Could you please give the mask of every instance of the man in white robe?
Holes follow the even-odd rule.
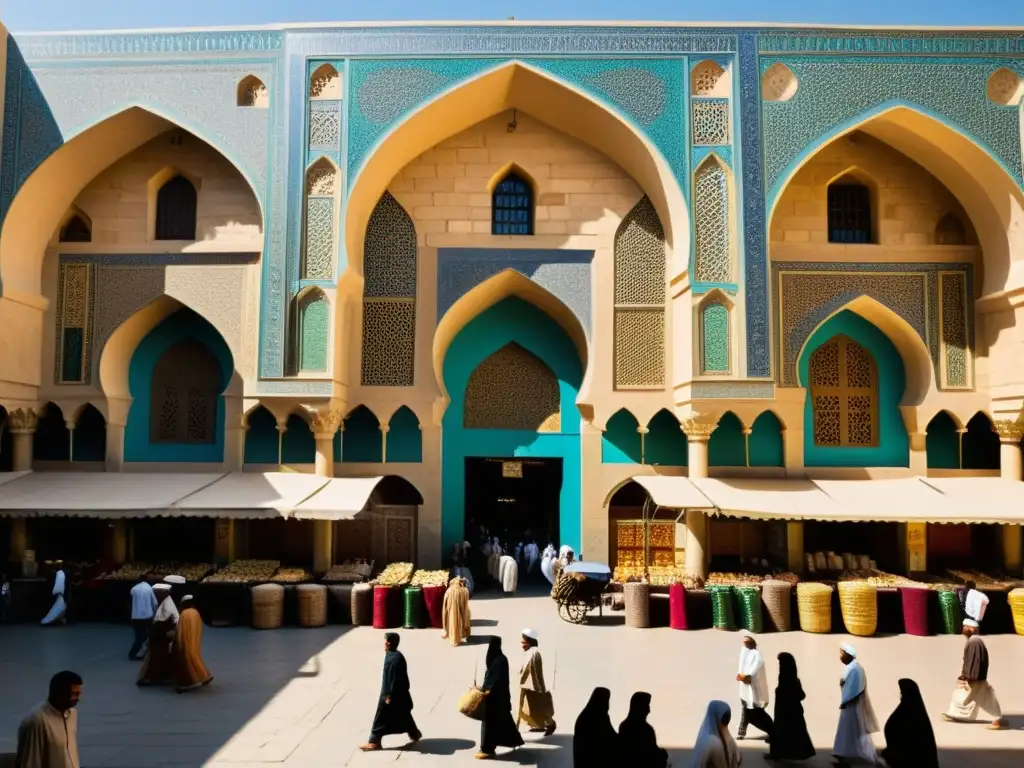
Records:
[[[878,757],[870,735],[880,730],[868,695],[866,674],[863,668],[856,659],[856,651],[851,645],[845,644],[841,646],[840,659],[845,666],[843,677],[840,682],[841,690],[840,718],[832,752],[838,766],[847,766],[853,760],[877,766]]]
[[[541,561],[540,568],[544,577],[553,585],[555,581],[554,570],[554,565],[556,557],[556,552],[553,546],[549,544],[544,551]]]
[[[77,741],[77,712],[75,708],[81,696],[83,682],[80,676],[70,671],[61,671],[50,679],[48,698],[27,715],[18,728],[16,765],[20,768],[80,768],[79,753]]]
[[[989,598],[983,593],[977,590],[973,580],[966,583],[967,591],[964,603],[964,611],[967,618],[972,620],[980,626],[989,605]]]
[[[767,711],[769,700],[769,685],[763,656],[757,646],[754,636],[750,632],[743,630],[743,645],[739,657],[739,668],[736,678],[739,683],[741,703],[741,715],[736,738],[743,740],[746,736],[748,723],[763,731],[770,739],[773,729],[773,722]]]
[[[514,594],[518,585],[518,566],[515,559],[508,555],[502,555],[500,558],[498,575],[504,594]]]
[[[530,541],[526,546],[524,552],[526,564],[526,570],[529,575],[535,573],[539,559],[539,550],[537,545],[534,541]]]
[[[56,623],[66,624],[66,606],[65,593],[66,579],[65,572],[59,564],[55,575],[54,584],[52,593],[56,598],[50,610],[40,623],[45,626]]]

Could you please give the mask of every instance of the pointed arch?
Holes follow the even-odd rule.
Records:
[[[330,158],[325,156],[319,158],[308,167],[305,176],[305,204],[302,275],[304,279],[332,280],[335,272],[335,226],[340,177],[337,167]]]
[[[331,331],[331,309],[329,300],[323,290],[314,286],[301,291],[294,299],[297,334],[296,357],[296,371],[301,372],[326,372],[329,368],[329,355]]]
[[[711,433],[708,445],[708,460],[709,466],[748,466],[746,437],[743,422],[731,411],[726,411],[719,419],[717,428]]]
[[[642,464],[642,447],[638,421],[628,408],[621,408],[608,419],[602,434],[602,463],[615,464]]]
[[[986,413],[979,411],[966,423],[966,430],[963,434],[962,441],[961,465],[963,469],[982,470],[996,470],[1000,469],[1001,462],[999,437],[990,418]]]
[[[692,96],[701,97],[708,97],[729,98],[731,94],[731,79],[727,70],[718,63],[712,60],[704,60],[699,62],[692,68],[690,76],[690,88]]]
[[[781,62],[776,62],[765,71],[761,79],[761,92],[763,100],[767,102],[785,102],[790,100],[796,95],[799,85],[797,77],[788,66]]]
[[[495,351],[475,368],[469,377],[464,396],[463,415],[463,428],[471,429],[521,430],[535,432],[561,432],[561,402],[559,382],[553,370],[540,358],[513,341]]]
[[[386,449],[385,462],[390,463],[422,463],[422,432],[419,420],[415,413],[408,407],[403,405],[392,415],[388,423],[389,428],[386,437]]]
[[[967,233],[963,222],[955,213],[947,213],[938,221],[935,228],[934,241],[935,245],[967,245]]]
[[[844,136],[859,130],[887,144],[923,167],[951,192],[963,207],[980,242],[984,261],[982,294],[998,294],[1024,285],[1024,274],[1010,273],[1011,254],[1024,252],[1024,191],[1006,168],[983,144],[943,117],[915,104],[900,102],[886,102],[868,110],[826,132],[815,142],[809,144],[774,180],[769,195],[769,223],[783,194],[795,174],[824,148]]]
[[[73,454],[70,459],[74,462],[104,462],[106,457],[107,423],[103,415],[97,407],[91,403],[87,403],[80,408],[75,416],[75,428],[73,436]]]
[[[767,410],[758,415],[752,425],[748,441],[749,467],[785,467],[784,428],[782,422],[773,411]]]
[[[570,308],[546,289],[515,270],[507,269],[483,282],[467,292],[448,309],[438,323],[434,336],[432,350],[434,372],[437,383],[446,400],[450,398],[444,381],[443,368],[444,360],[452,343],[461,331],[476,317],[506,299],[516,297],[532,305],[549,317],[565,332],[576,348],[584,374],[581,392],[585,389],[588,375],[589,340],[580,321]]]
[[[277,427],[277,420],[271,411],[261,404],[248,414],[244,448],[244,463],[249,464],[278,464],[279,458],[279,437]]]
[[[198,182],[175,168],[165,168],[149,180],[151,235],[152,239],[158,241],[194,241],[196,237],[198,205]]]
[[[688,451],[688,442],[677,417],[668,409],[663,408],[656,413],[648,423],[643,442],[643,463],[648,465],[681,467],[687,465]]]
[[[729,374],[732,370],[733,345],[732,336],[732,318],[733,302],[722,290],[714,289],[701,300],[697,310],[699,339],[698,350],[698,369],[701,375],[718,375]]]
[[[1006,67],[1000,67],[989,76],[986,87],[986,95],[992,103],[1002,106],[1016,106],[1024,95],[1024,80],[1014,71]]]
[[[689,235],[686,204],[669,164],[638,127],[592,96],[546,72],[518,60],[503,63],[456,84],[412,112],[380,139],[356,174],[349,190],[345,227],[346,247],[351,269],[358,274],[362,269],[362,250],[369,216],[387,185],[407,165],[425,151],[482,120],[512,108],[522,109],[537,119],[599,150],[625,170],[649,196],[665,228],[666,240],[678,260],[688,248]]]
[[[731,224],[732,198],[732,187],[731,174],[728,168],[715,153],[710,153],[694,171],[693,213],[695,245],[694,249],[694,281],[699,283],[728,284],[735,282],[735,246]]]
[[[342,84],[340,74],[334,65],[330,63],[322,63],[311,73],[309,85],[309,100],[338,100],[342,98]]]
[[[86,213],[76,206],[72,205],[66,214],[60,226],[58,239],[60,243],[87,243],[92,241],[92,220]]]
[[[33,461],[44,461],[65,462],[70,460],[70,432],[67,427],[65,417],[60,407],[51,401],[44,405],[37,423],[36,431],[32,437],[33,449]]]
[[[492,222],[492,235],[534,235],[535,181],[514,163],[499,171],[487,185],[491,194]]]
[[[828,225],[827,230],[829,243],[858,244],[878,243],[878,223],[880,219],[878,208],[878,182],[873,176],[857,166],[851,166],[832,178],[826,185]]]
[[[293,412],[288,415],[285,425],[286,429],[281,437],[281,462],[286,465],[301,464],[311,464],[315,462],[316,447],[314,434],[307,419],[298,412]]]
[[[342,450],[341,460],[346,463],[380,463],[382,459],[383,441],[378,418],[371,409],[364,405],[359,405],[346,416],[344,422],[344,430],[341,436]]]
[[[648,197],[644,196],[623,219],[616,232],[614,244],[615,269],[614,274],[614,385],[616,389],[657,389],[664,387],[666,374],[665,341],[666,327],[666,250],[664,230],[656,210]]]
[[[945,410],[941,410],[929,421],[926,427],[926,461],[928,469],[961,469],[961,432],[959,422],[954,415]]]
[[[237,87],[236,102],[237,106],[265,109],[269,107],[269,92],[262,80],[253,74],[249,74],[240,80]]]

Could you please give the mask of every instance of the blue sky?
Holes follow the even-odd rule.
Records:
[[[273,0],[0,0],[0,20],[12,31],[60,30],[251,25],[294,22],[473,19],[494,20],[514,15],[518,20],[591,20],[746,21],[851,24],[905,24],[935,26],[1024,25],[1024,0],[849,0],[839,3],[822,0],[790,0],[778,3],[756,0],[710,0],[702,4],[681,0],[498,0],[483,5],[479,0],[439,0],[415,2],[408,0],[376,0],[372,2],[347,0],[304,0],[300,3]]]

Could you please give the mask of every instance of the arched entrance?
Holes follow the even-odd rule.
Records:
[[[579,548],[581,541],[581,486],[580,415],[575,402],[584,375],[576,345],[562,326],[536,306],[517,297],[507,297],[480,313],[460,330],[444,354],[443,382],[451,400],[442,421],[442,532],[445,551],[482,525],[514,545],[528,527],[539,542],[543,536]]]

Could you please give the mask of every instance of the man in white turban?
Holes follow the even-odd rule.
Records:
[[[555,580],[554,571],[554,565],[556,557],[556,552],[553,545],[549,544],[545,549],[542,556],[540,567],[543,576],[553,585]]]
[[[873,765],[877,763],[878,758],[871,737],[879,728],[867,691],[866,673],[856,658],[856,651],[851,645],[843,644],[840,651],[840,660],[845,666],[841,684],[841,697],[839,722],[832,753],[838,766],[848,765],[850,760],[861,760]]]
[[[979,621],[967,617],[963,623],[963,633],[966,639],[961,673],[949,707],[944,716],[946,720],[960,722],[969,722],[984,718],[991,719],[990,729],[1001,730],[1007,727],[994,689],[987,679],[989,664],[989,658],[986,646],[980,636]]]
[[[763,655],[757,647],[756,638],[748,631],[744,630],[742,634],[743,647],[740,652],[738,672],[736,678],[740,685],[741,713],[737,734],[737,739],[745,739],[748,722],[771,737],[773,730],[773,722],[767,711],[769,700],[769,685]]]
[[[542,732],[547,736],[552,734],[556,727],[552,697],[546,686],[543,673],[542,660],[538,647],[538,633],[530,627],[521,631],[521,645],[524,651],[524,656],[520,673],[520,687],[519,714],[517,723],[525,720],[531,732]]]

